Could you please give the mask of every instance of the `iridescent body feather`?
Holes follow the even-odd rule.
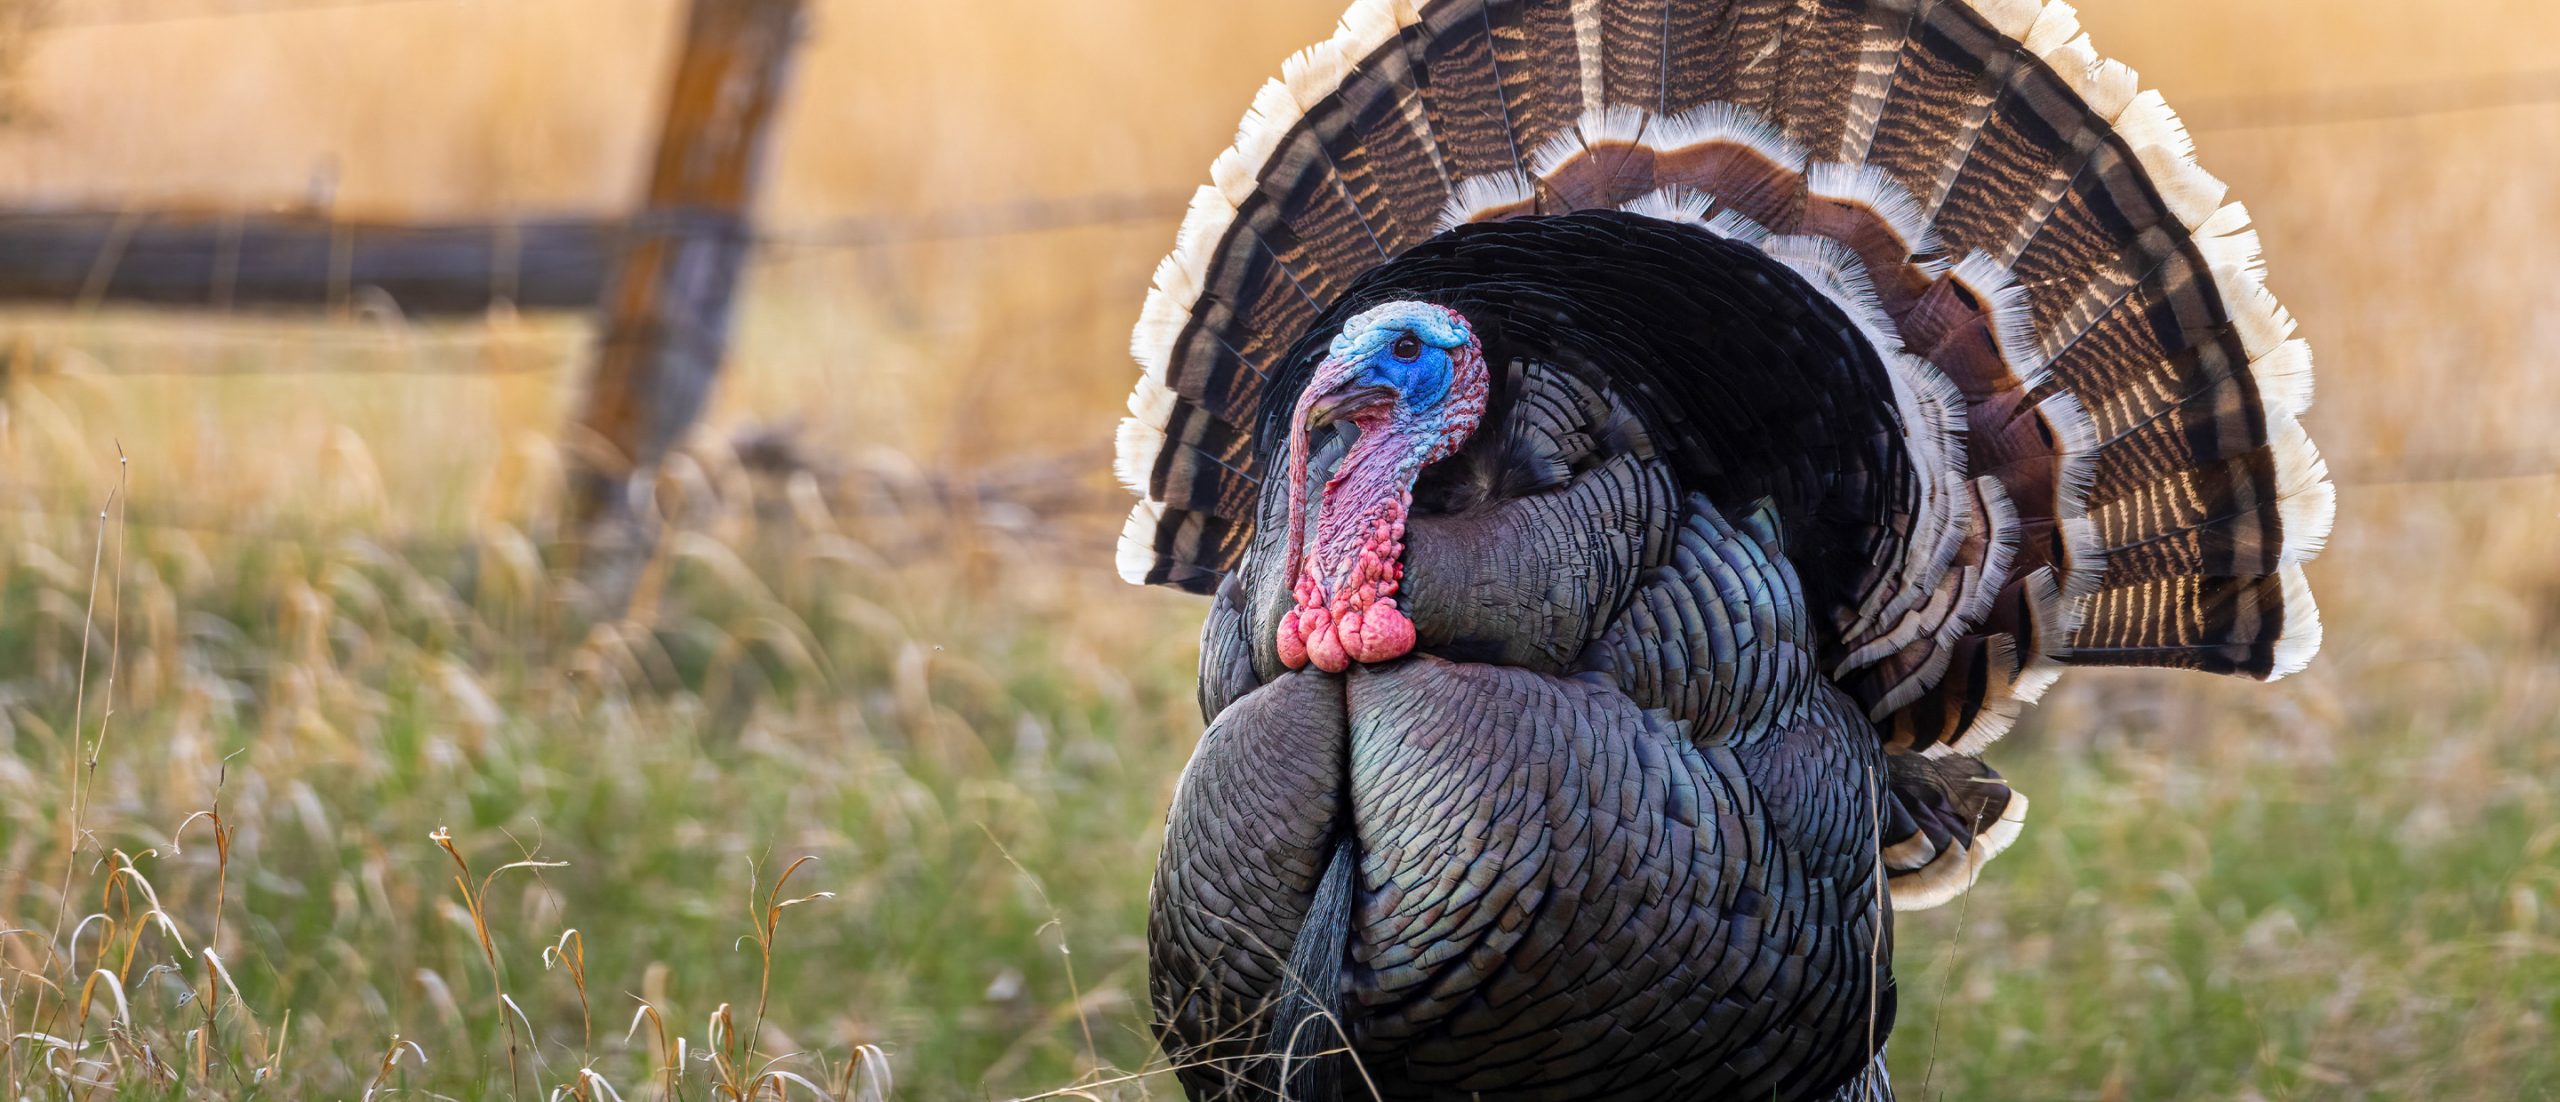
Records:
[[[1121,474],[1142,497],[1123,538],[1123,574],[1213,595],[1201,662],[1207,733],[1175,797],[1150,920],[1151,979],[1162,1036],[1195,1096],[1858,1099],[1886,1097],[1879,1051],[1892,1026],[1890,909],[1943,904],[2019,833],[2027,803],[1976,757],[2070,666],[2151,665],[2274,679],[2311,660],[2320,631],[2301,568],[2324,544],[2335,498],[2299,418],[2310,402],[2309,355],[2267,288],[2246,214],[2198,167],[2175,113],[2091,48],[2066,4],[2010,0],[1365,0],[1264,90],[1197,199],[1132,338],[1143,373],[1121,433]]]

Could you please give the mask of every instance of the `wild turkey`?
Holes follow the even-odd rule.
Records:
[[[1360,0],[1332,39],[1288,59],[1198,193],[1132,339],[1142,373],[1120,436],[1120,475],[1140,494],[1118,560],[1126,578],[1211,594],[1199,689],[1209,727],[1176,790],[1151,903],[1151,985],[1160,1038],[1195,1098],[1885,1098],[1882,1046],[1893,1025],[1890,912],[1949,900],[2017,835],[2028,803],[1976,757],[2069,666],[2167,666],[2274,680],[2310,661],[2321,633],[2302,570],[2329,531],[2334,493],[2298,418],[2311,401],[2310,355],[2266,287],[2248,215],[2195,163],[2180,120],[2125,67],[2095,55],[2068,5],[2034,0]]]

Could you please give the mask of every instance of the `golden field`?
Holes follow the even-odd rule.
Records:
[[[925,1097],[1017,1097],[1089,1082],[1096,1097],[1173,1096],[1145,1037],[1140,927],[1162,807],[1200,724],[1190,695],[1198,603],[1112,580],[1107,445],[1130,376],[1125,335],[1178,209],[1158,219],[1036,233],[768,251],[751,275],[725,389],[669,487],[681,521],[641,620],[564,632],[543,560],[557,529],[560,428],[592,336],[576,317],[417,324],[16,309],[0,312],[0,1025],[0,1094],[547,1095],[707,1098],[764,1087]],[[2362,0],[2089,0],[2092,35],[2189,113],[2204,160],[2257,215],[2277,290],[2320,353],[2321,397],[2310,423],[2342,483],[2338,534],[2313,571],[2329,647],[2312,670],[2272,687],[2107,672],[2071,676],[1991,758],[2035,799],[2036,822],[1967,899],[1902,925],[1896,1069],[1906,1098],[2543,1098],[2560,1091],[2560,448],[2544,439],[2559,417],[2560,105],[2431,110],[2560,64],[2560,8],[2514,0],[2443,12]],[[50,0],[11,77],[18,104],[0,138],[0,203],[269,206],[324,200],[347,212],[442,218],[627,207],[636,197],[679,7],[668,0],[421,0],[209,18],[233,0]],[[918,5],[819,0],[770,169],[766,223],[779,232],[1092,194],[1177,196],[1195,183],[1279,58],[1328,32],[1337,4],[1095,0]],[[798,470],[752,469],[729,443],[786,430]]]

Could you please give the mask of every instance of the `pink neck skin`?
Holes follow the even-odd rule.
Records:
[[[1403,539],[1419,455],[1410,440],[1399,439],[1383,406],[1352,417],[1362,434],[1328,481],[1311,542],[1293,530],[1291,548],[1306,548],[1291,585],[1295,607],[1282,619],[1278,640],[1281,661],[1292,669],[1313,665],[1326,672],[1343,672],[1352,662],[1381,663],[1411,652],[1415,644],[1415,628],[1395,604],[1403,573]],[[1293,433],[1292,528],[1303,530],[1305,475],[1302,417]]]
[[[1424,466],[1454,453],[1478,424],[1488,388],[1479,351],[1469,348],[1459,354],[1464,363],[1440,425],[1409,423],[1391,401],[1355,411],[1350,418],[1361,434],[1327,482],[1311,540],[1304,529],[1308,468],[1307,424],[1309,408],[1337,380],[1335,371],[1323,371],[1302,395],[1291,427],[1289,552],[1293,606],[1278,628],[1278,655],[1288,668],[1343,672],[1353,663],[1383,663],[1410,653],[1416,646],[1415,627],[1395,602],[1404,572],[1404,537],[1415,478]]]

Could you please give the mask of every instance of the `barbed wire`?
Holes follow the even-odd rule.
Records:
[[[230,0],[224,3],[204,3],[153,10],[155,5],[128,0],[90,0],[86,4],[60,6],[43,21],[46,27],[69,29],[141,26],[192,21],[394,6],[416,6],[453,0]]]
[[[908,244],[1009,238],[1032,234],[1111,226],[1149,226],[1173,221],[1184,208],[1188,193],[1168,189],[1022,199],[1005,203],[908,214],[865,215],[804,227],[755,229],[753,243],[765,250],[860,250]],[[2189,129],[2201,132],[2244,132],[2414,120],[2478,111],[2560,105],[2560,67],[2433,82],[2407,82],[2190,100]],[[645,213],[627,219],[595,219],[598,234],[611,239],[655,232],[688,232],[688,214]],[[516,218],[454,223],[434,228],[457,235],[505,236],[520,249],[519,232],[535,220]],[[108,234],[88,284],[100,288],[110,283],[118,259],[107,253],[131,228],[119,221],[118,232]],[[334,4],[422,3],[434,0],[324,0]],[[270,0],[266,11],[283,4],[306,6],[319,0]],[[523,267],[520,252],[502,266],[511,272]],[[9,216],[22,220],[43,216],[21,212]]]
[[[1009,237],[1074,229],[1170,222],[1182,215],[1191,193],[1166,190],[1027,199],[1001,204],[904,215],[859,216],[805,228],[758,231],[758,245],[798,248],[857,249],[991,237]]]
[[[358,540],[395,549],[405,556],[463,554],[485,546],[491,537],[468,533],[428,534],[370,529],[348,524],[262,525],[242,522],[237,515],[165,503],[139,509],[119,522],[139,529],[180,532],[273,545],[323,546]],[[993,471],[968,492],[909,493],[922,505],[889,509],[886,514],[854,507],[849,513],[874,519],[914,519],[928,513],[961,520],[970,515],[969,505],[1000,499],[1025,506],[1041,519],[1066,522],[1119,513],[1126,500],[1085,494],[1092,479],[1043,459]],[[2387,464],[2361,464],[2337,470],[2331,482],[2348,489],[2458,487],[2527,479],[2560,478],[2560,456],[2542,451],[2416,454]],[[76,521],[96,518],[98,493],[64,484],[0,482],[0,512],[38,515]],[[561,535],[532,539],[537,548],[549,553],[575,543]],[[1097,457],[1089,462],[1097,468],[1108,461]]]
[[[0,265],[0,293],[23,299],[52,297],[28,289],[62,285],[58,298],[85,304],[97,301],[127,272],[129,254],[147,254],[179,269],[157,281],[187,283],[194,299],[145,298],[162,305],[221,305],[232,291],[248,292],[245,275],[279,278],[277,265],[349,269],[383,249],[431,259],[436,280],[469,277],[492,286],[599,272],[615,252],[658,236],[740,238],[763,250],[860,250],[907,245],[1005,239],[1080,229],[1170,224],[1185,210],[1188,193],[1154,190],[1036,197],[907,213],[872,214],[787,227],[748,227],[734,215],[671,208],[613,215],[542,212],[440,221],[392,221],[313,206],[257,209],[176,202],[160,205],[0,207],[0,233],[16,254]],[[337,287],[329,301],[342,304],[353,287]],[[265,263],[251,265],[250,242]]]
[[[1186,191],[1162,189],[1020,199],[1002,203],[900,214],[863,215],[801,227],[756,229],[752,241],[767,249],[866,249],[905,244],[1016,236],[1096,227],[1153,225],[1178,219],[1190,196]],[[2419,119],[2451,114],[2560,104],[2560,67],[2438,82],[2380,84],[2190,101],[2189,129],[2205,132],[2291,129]],[[627,218],[590,218],[598,233],[612,237],[695,230],[696,216],[682,212],[645,212]],[[538,216],[451,222],[417,229],[460,235],[502,235],[543,224]],[[325,0],[336,5],[411,4],[438,0]],[[47,211],[0,212],[19,222],[43,220]],[[233,210],[213,216],[237,221],[266,213]],[[60,218],[99,217],[99,211],[64,211]],[[111,276],[114,260],[102,255],[100,266]],[[292,0],[292,10],[308,8],[314,0]],[[305,211],[305,217],[330,218],[330,212]],[[127,210],[123,216],[144,217],[150,212]],[[368,229],[363,223],[348,223],[351,230]],[[253,10],[286,10],[273,4]]]
[[[1179,218],[1189,194],[1169,189],[1047,197],[905,214],[865,215],[803,226],[756,229],[751,239],[760,250],[783,252],[875,249],[902,245],[1002,239],[1091,228],[1159,226]],[[2428,82],[2403,82],[2189,100],[2189,128],[2203,132],[2247,132],[2415,120],[2470,112],[2560,105],[2560,67]],[[562,363],[537,356],[482,356],[451,362],[392,357],[324,363],[280,359],[121,363],[89,373],[127,376],[520,375],[559,371]],[[441,2],[445,0],[207,0],[195,8],[154,10],[149,3],[95,1],[55,11],[53,26],[105,26]],[[256,331],[214,330],[217,340],[357,346],[392,353],[498,348],[500,340],[484,328],[468,333],[419,333],[407,329],[394,310],[391,324]],[[2560,465],[2546,457],[2429,456],[2405,468],[2340,479],[2348,485],[2406,485],[2544,476]],[[681,217],[644,214],[626,219],[596,219],[597,231],[614,239],[637,234],[689,232]],[[95,304],[97,290],[113,282],[128,226],[120,223],[89,269],[81,305]],[[507,218],[452,223],[435,229],[516,243],[533,218]],[[190,334],[119,334],[119,341],[201,346],[206,332]],[[357,288],[340,288],[329,296],[332,302],[351,302]],[[499,264],[512,274],[524,265],[520,252]],[[42,219],[43,212],[4,212],[13,219]],[[10,366],[0,360],[0,380]]]
[[[2560,476],[2560,456],[2547,451],[2426,452],[2402,456],[2387,464],[2357,464],[2333,470],[2332,482],[2352,488],[2407,487],[2453,484],[2469,484]]]
[[[803,473],[816,477],[833,516],[858,524],[965,521],[993,531],[1024,532],[1023,524],[988,521],[987,508],[1000,505],[1045,522],[1065,524],[1109,518],[1112,533],[1127,506],[1122,491],[1103,474],[1111,464],[1108,439],[1082,449],[1022,454],[964,469],[854,462],[804,452],[792,433],[749,437],[743,429],[724,443],[708,443],[692,451],[697,462],[720,465],[725,459],[747,474],[780,481]],[[183,500],[132,503],[116,519],[137,528],[233,538],[260,543],[319,545],[358,540],[452,553],[485,546],[492,537],[476,532],[425,533],[397,528],[367,528],[351,517],[333,523],[311,517],[296,525],[244,521],[237,510],[209,508]],[[0,479],[0,514],[17,513],[79,522],[98,518],[103,492],[66,483]],[[576,541],[563,535],[521,530],[516,535],[545,550],[569,547]],[[754,493],[726,503],[730,508],[758,504]],[[1071,538],[1075,533],[1057,532],[1045,538]]]
[[[503,377],[540,374],[556,371],[560,365],[550,364],[480,362],[454,365],[374,365],[320,364],[170,366],[165,364],[125,365],[86,374],[149,378],[190,377],[223,378],[285,378],[301,376],[360,377],[447,377],[462,376]]]
[[[2379,83],[2337,88],[2248,94],[2186,101],[2185,113],[2192,129],[2233,131],[2334,125],[2431,117],[2449,114],[2560,103],[2560,67],[2428,82]],[[151,0],[88,0],[80,4],[57,8],[43,20],[45,26],[59,28],[121,27],[186,21],[460,2],[468,0],[193,0],[192,5],[157,5]],[[834,235],[871,244],[870,228],[849,225]]]
[[[2185,111],[2191,130],[2219,132],[2303,128],[2422,119],[2470,112],[2560,104],[2560,68],[2467,77],[2442,81],[2370,84],[2340,88],[2253,94],[2191,101]]]

